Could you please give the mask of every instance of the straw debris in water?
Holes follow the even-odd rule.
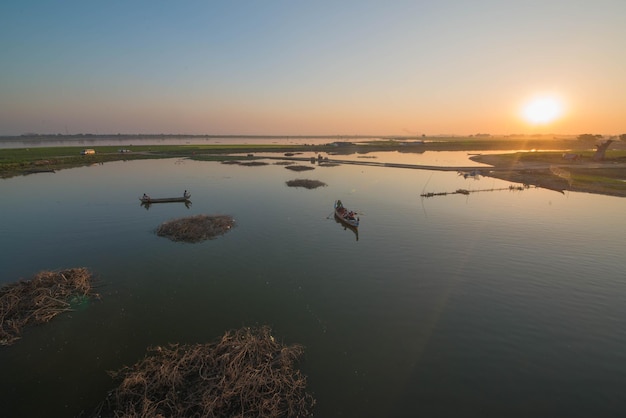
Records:
[[[292,187],[303,187],[309,189],[313,189],[324,186],[327,186],[327,184],[318,180],[302,179],[297,179],[295,180],[290,180],[286,182],[287,186]]]
[[[10,345],[21,338],[22,329],[26,326],[46,323],[60,313],[71,311],[71,304],[89,297],[99,297],[93,290],[91,282],[92,274],[85,268],[75,268],[59,271],[43,271],[37,274],[30,280],[23,280],[3,286],[0,290],[0,345]]]
[[[299,345],[287,346],[279,343],[271,334],[270,328],[266,326],[259,328],[247,328],[226,332],[219,341],[207,344],[185,345],[174,344],[167,347],[150,348],[147,356],[132,367],[125,367],[109,374],[120,384],[99,406],[94,416],[103,417],[266,417],[311,417],[315,399],[306,392],[306,378],[295,367],[296,361],[303,355],[304,349]]]
[[[193,243],[215,238],[226,233],[235,225],[235,221],[231,216],[225,215],[217,215],[213,216],[205,215],[196,215],[190,217],[166,221],[158,227],[156,233],[160,236],[166,237],[173,241],[179,241]]]

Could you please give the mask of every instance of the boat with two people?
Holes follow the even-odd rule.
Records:
[[[346,209],[341,201],[342,200],[337,200],[334,205],[335,212],[335,216],[344,224],[353,228],[358,228],[361,219],[357,216],[356,212]]]
[[[161,203],[178,202],[188,202],[191,196],[191,194],[185,189],[183,196],[179,197],[157,198],[153,198],[148,195],[144,193],[142,197],[139,198],[140,201],[145,204]]]

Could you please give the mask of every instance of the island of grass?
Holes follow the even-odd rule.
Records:
[[[42,271],[29,280],[22,280],[2,286],[0,290],[0,345],[11,345],[21,338],[22,330],[27,326],[39,325],[50,321],[56,316],[84,303],[90,298],[99,296],[93,291],[92,282],[92,274],[85,268],[73,268],[59,271]]]
[[[297,172],[313,170],[316,168],[311,166],[295,165],[286,165],[288,166],[283,167],[292,171],[297,171]]]
[[[225,215],[196,215],[194,216],[170,220],[163,223],[156,230],[157,235],[179,242],[195,243],[215,238],[222,235],[231,230],[235,225],[235,221],[231,216]]]
[[[286,182],[287,186],[290,187],[300,187],[308,189],[314,189],[320,187],[327,186],[326,183],[322,182],[318,180],[304,179],[297,179],[293,180],[290,180]]]
[[[96,409],[91,416],[104,417],[262,417],[268,418],[312,416],[315,400],[306,390],[306,379],[296,367],[296,363],[305,351],[301,345],[283,345],[273,336],[268,326],[258,328],[244,328],[227,332],[215,342],[206,344],[184,345],[175,344],[150,348],[147,356],[136,364],[111,373],[118,385]]]

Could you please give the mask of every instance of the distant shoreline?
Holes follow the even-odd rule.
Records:
[[[626,142],[617,140],[608,152],[606,161],[599,162],[593,161],[595,141],[567,140],[495,140],[491,138],[450,138],[446,140],[427,142],[416,140],[379,139],[368,141],[338,141],[336,137],[321,137],[336,139],[331,143],[310,144],[268,143],[246,144],[235,143],[223,144],[133,145],[128,149],[118,149],[119,145],[99,145],[75,144],[71,146],[0,149],[0,177],[5,178],[113,161],[126,160],[171,158],[188,158],[200,160],[222,161],[242,158],[230,154],[250,154],[246,158],[255,159],[253,152],[272,152],[278,154],[296,151],[325,152],[338,156],[361,153],[389,151],[422,153],[426,151],[479,151],[470,158],[478,162],[491,165],[493,169],[481,167],[479,171],[484,175],[512,182],[534,185],[561,192],[574,191],[626,197]],[[83,147],[96,148],[97,154],[81,156],[79,150]],[[569,161],[562,158],[564,152],[574,152],[580,156],[576,161]],[[495,151],[517,151],[499,155],[480,155],[480,151]],[[403,165],[404,168],[429,169],[429,166]],[[438,167],[437,169],[454,170],[460,167]]]
[[[390,143],[397,145],[409,142],[455,146],[461,151],[471,142],[475,144],[490,144],[490,148],[499,147],[508,147],[515,143],[524,146],[531,142],[537,146],[542,146],[549,143],[551,147],[562,147],[576,141],[576,136],[562,135],[493,135],[481,134],[466,136],[444,135],[429,136],[421,135],[199,135],[177,134],[77,134],[73,135],[55,134],[25,134],[10,136],[0,136],[0,149],[46,147],[50,146],[113,145],[210,145],[215,144],[248,145],[278,144],[289,145],[321,145],[333,143]]]

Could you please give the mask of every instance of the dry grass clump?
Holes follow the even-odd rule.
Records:
[[[303,187],[309,189],[313,189],[324,186],[327,186],[327,184],[318,180],[302,179],[297,179],[295,180],[290,180],[286,182],[287,186],[292,187]]]
[[[294,366],[305,350],[299,345],[286,346],[276,341],[268,326],[259,328],[245,328],[227,332],[219,341],[207,344],[185,345],[174,344],[167,347],[150,348],[147,356],[135,365],[109,374],[120,384],[98,408],[94,416],[103,417],[264,417],[311,417],[315,400],[306,391],[306,379]]]
[[[158,227],[156,231],[157,235],[166,237],[173,241],[178,241],[194,243],[214,238],[227,232],[235,225],[235,221],[231,216],[225,215],[217,215],[213,216],[205,215],[196,215],[194,216],[171,220],[165,222]]]
[[[59,314],[71,310],[71,304],[80,302],[88,297],[99,296],[93,292],[91,281],[92,275],[86,268],[75,268],[59,271],[44,271],[37,274],[30,280],[23,280],[3,286],[0,290],[0,345],[10,345],[20,338],[22,329],[28,325],[35,325],[47,322]]]
[[[315,168],[310,166],[294,165],[288,165],[290,166],[285,166],[286,169],[289,169],[295,171],[303,171],[312,170]]]

